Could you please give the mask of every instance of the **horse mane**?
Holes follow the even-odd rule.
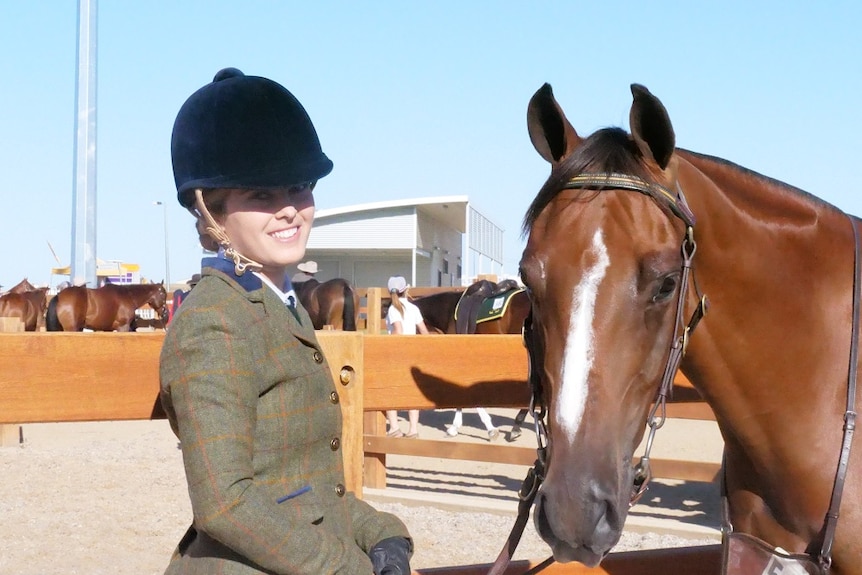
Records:
[[[677,148],[677,152],[688,157],[689,160],[694,159],[714,164],[720,167],[741,173],[743,176],[748,177],[785,192],[800,196],[818,205],[826,207],[835,207],[824,200],[802,189],[787,183],[765,175],[746,167],[737,164],[729,160],[722,158],[681,148]]]
[[[585,139],[581,145],[569,156],[553,168],[549,177],[529,207],[522,224],[522,235],[526,236],[541,212],[560,192],[568,180],[577,175],[589,171],[594,172],[625,173],[649,180],[653,178],[643,163],[641,154],[635,143],[624,129],[614,127],[599,129]]]

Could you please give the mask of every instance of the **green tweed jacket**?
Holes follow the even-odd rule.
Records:
[[[307,313],[299,306],[297,319],[273,291],[251,273],[235,276],[232,263],[213,258],[204,260],[203,278],[179,308],[167,331],[160,358],[161,401],[181,445],[194,518],[192,526],[180,542],[165,573],[172,574],[373,574],[367,552],[378,542],[389,537],[410,537],[405,526],[396,516],[378,511],[345,490],[341,444],[342,421],[338,394]]]

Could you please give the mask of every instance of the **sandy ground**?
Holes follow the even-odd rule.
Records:
[[[190,522],[191,515],[180,452],[166,421],[70,423],[23,425],[23,443],[0,448],[0,542],[0,575],[88,574],[143,575],[162,573],[173,549]],[[515,494],[527,469],[517,466],[391,456],[388,489],[366,493],[366,499],[379,508],[396,513],[405,520],[417,544],[413,568],[492,562],[510,530],[516,509]],[[617,549],[624,550],[713,543],[717,541],[716,490],[712,484],[671,482],[657,482],[643,503],[632,509],[632,518]],[[422,437],[440,439],[452,412],[422,412]],[[541,559],[548,555],[547,546],[539,540],[529,525],[515,558]],[[456,441],[488,441],[474,414],[466,413],[463,432]],[[675,452],[677,458],[715,457],[711,441],[695,441],[691,457]],[[506,430],[515,411],[494,411],[498,423]],[[535,440],[528,429],[518,443]],[[668,430],[665,435],[692,435]]]

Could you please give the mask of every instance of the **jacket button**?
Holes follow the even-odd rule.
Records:
[[[313,355],[313,358],[315,362],[319,364],[324,362],[323,361],[323,356],[320,351],[315,351]]]
[[[335,491],[337,496],[339,497],[343,497],[346,493],[346,489],[344,485],[340,483],[336,485]]]
[[[330,399],[331,403],[336,404],[338,404],[340,400],[338,393],[336,391],[332,391],[330,394]]]
[[[339,449],[340,445],[340,439],[337,437],[331,440],[330,445],[332,451],[336,451]]]

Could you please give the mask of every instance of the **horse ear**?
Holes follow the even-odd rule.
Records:
[[[644,86],[637,84],[631,84],[631,91],[634,98],[630,113],[630,127],[633,139],[644,156],[653,159],[663,171],[668,167],[675,148],[675,134],[667,112],[663,104]]]
[[[545,83],[532,97],[528,105],[527,118],[529,135],[535,149],[548,162],[554,164],[570,154],[582,141],[566,117],[553,95],[551,84]]]

